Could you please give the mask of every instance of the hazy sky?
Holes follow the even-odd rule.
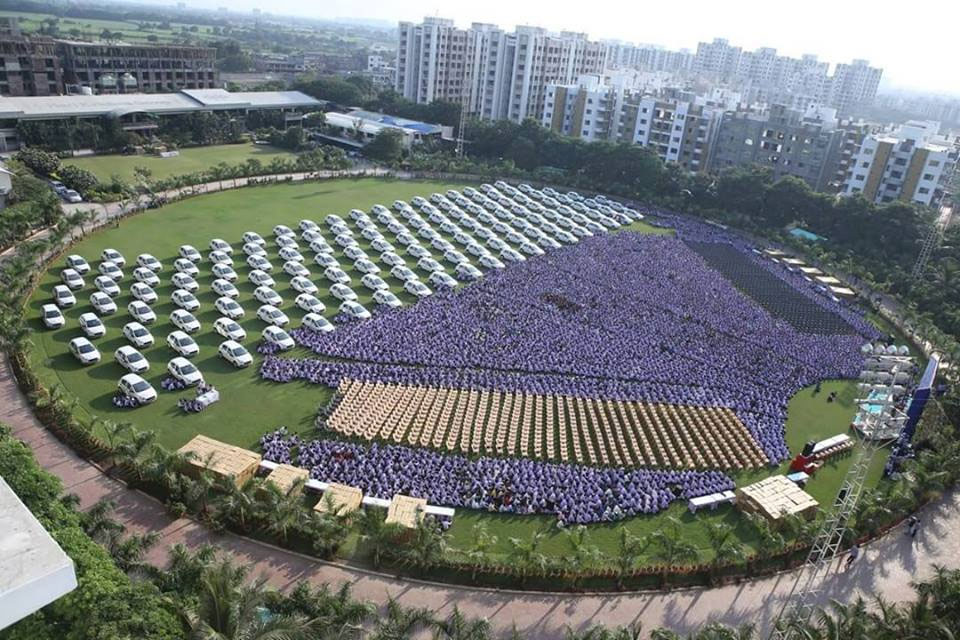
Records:
[[[266,11],[316,17],[352,17],[418,21],[427,15],[453,18],[460,27],[473,22],[491,22],[510,29],[517,24],[529,24],[551,28],[587,32],[592,39],[610,38],[695,50],[697,42],[722,37],[746,49],[769,45],[785,55],[817,54],[820,60],[836,63],[863,57],[884,70],[884,85],[960,95],[960,0],[918,0],[893,2],[889,0],[795,0],[788,2],[773,0],[587,0],[493,0],[473,1],[405,0],[401,2],[386,0],[271,0],[237,0],[226,5],[238,10],[257,6]],[[204,4],[217,4],[216,0],[202,0]]]

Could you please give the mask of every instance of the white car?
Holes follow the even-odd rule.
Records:
[[[225,338],[233,340],[242,340],[246,338],[246,331],[238,324],[229,318],[221,317],[214,322],[214,329],[216,333]]]
[[[129,315],[139,322],[143,323],[150,324],[156,321],[157,317],[154,311],[145,303],[138,300],[134,300],[128,304],[127,308]]]
[[[150,403],[156,400],[157,394],[155,390],[148,382],[138,375],[134,373],[128,373],[121,378],[118,384],[118,388],[121,393],[126,396],[133,399],[142,404]]]
[[[271,305],[277,307],[281,306],[283,303],[282,297],[275,291],[271,288],[266,286],[260,286],[255,289],[254,296],[258,301],[265,305]]]
[[[289,323],[289,317],[273,305],[265,304],[258,308],[257,317],[264,322],[278,326],[283,326]]]
[[[428,257],[431,255],[429,251],[421,245],[417,244],[412,244],[407,247],[407,253],[413,257],[420,259]]]
[[[199,285],[193,277],[186,273],[177,272],[171,277],[171,281],[174,287],[187,290],[194,293],[199,289]]]
[[[362,230],[361,235],[366,239],[372,242],[376,241],[380,241],[385,240],[383,236],[378,230],[373,227],[367,227]]]
[[[369,274],[375,274],[380,273],[381,269],[375,263],[368,259],[360,258],[354,264],[354,268],[362,273]]]
[[[401,245],[408,246],[408,245],[417,244],[417,239],[408,232],[404,231],[397,234],[395,238],[397,243]]]
[[[295,290],[301,293],[312,294],[316,294],[318,290],[317,286],[312,281],[305,277],[301,276],[297,276],[291,279],[291,287]]]
[[[391,268],[390,274],[395,278],[402,281],[417,280],[418,278],[416,274],[406,266],[401,265]]]
[[[323,238],[317,238],[311,241],[310,240],[309,248],[316,253],[332,253],[333,249]]]
[[[154,337],[143,325],[138,322],[131,322],[124,325],[122,332],[125,338],[135,347],[142,348],[151,347],[154,343]]]
[[[344,222],[342,218],[334,214],[328,214],[324,219],[324,223],[330,226],[336,224],[341,224]]]
[[[294,236],[290,235],[291,236],[281,236],[277,237],[275,241],[278,246],[282,248],[287,247],[298,249],[298,246]]]
[[[237,301],[227,296],[218,297],[214,304],[216,310],[222,315],[234,320],[244,317],[244,311]]]
[[[274,279],[267,273],[258,269],[253,269],[248,275],[249,281],[255,285],[259,286],[274,287],[276,283]]]
[[[285,225],[279,224],[274,226],[272,230],[275,237],[288,236],[294,236],[295,234],[291,228]]]
[[[479,256],[478,260],[481,265],[490,269],[504,269],[505,267],[504,263],[499,260],[495,257],[488,254]]]
[[[136,262],[137,266],[145,267],[156,273],[162,271],[162,264],[151,254],[146,253],[138,255]]]
[[[176,272],[184,274],[194,278],[199,275],[199,270],[195,264],[190,260],[186,258],[177,258],[174,262],[174,268]]]
[[[178,250],[179,256],[190,261],[195,263],[201,261],[201,254],[196,248],[188,244],[180,246]]]
[[[297,277],[301,277],[305,278],[310,276],[310,271],[299,262],[295,261],[288,261],[284,263],[283,271],[289,275]]]
[[[344,247],[352,246],[357,244],[353,237],[349,235],[345,234],[339,234],[333,239],[339,246]]]
[[[386,252],[390,252],[394,251],[395,247],[390,243],[384,239],[379,239],[371,242],[371,247],[375,250],[381,253]]]
[[[175,309],[170,315],[170,319],[171,323],[178,328],[189,333],[193,333],[199,331],[201,327],[200,322],[189,312],[184,309]]]
[[[81,275],[84,275],[90,271],[90,265],[81,255],[73,254],[66,257],[66,263],[67,267],[72,269]]]
[[[151,270],[144,267],[136,267],[133,272],[133,276],[136,281],[144,283],[152,287],[156,287],[160,285],[160,278]],[[113,278],[116,280],[120,278]]]
[[[61,281],[72,290],[78,290],[83,288],[85,284],[83,279],[78,272],[71,268],[66,268],[61,271]]]
[[[524,262],[526,259],[522,254],[511,248],[505,248],[500,251],[500,256],[504,261],[513,263],[520,262]]]
[[[224,240],[219,238],[215,238],[210,241],[209,246],[210,251],[220,251],[224,252],[228,254],[232,254],[232,249],[231,245]]]
[[[394,267],[400,265],[405,266],[406,264],[405,260],[397,254],[391,251],[388,251],[381,254],[380,259],[386,264],[391,267]]]
[[[546,249],[558,249],[563,246],[558,242],[552,238],[545,236],[538,239],[537,243],[541,248]]]
[[[334,325],[321,315],[317,313],[307,313],[302,320],[302,326],[318,333],[327,333],[332,331],[335,329]]]
[[[406,281],[404,284],[404,290],[419,298],[424,298],[432,294],[432,292],[423,282],[418,279],[412,279]]]
[[[179,356],[168,361],[167,370],[172,377],[189,386],[193,386],[203,382],[204,379],[202,374],[196,366],[184,357]]]
[[[64,326],[65,322],[65,318],[59,309],[55,304],[43,304],[41,311],[41,318],[46,328],[51,329],[58,329]]]
[[[212,270],[213,275],[217,278],[223,279],[229,282],[235,282],[238,278],[237,274],[231,266],[223,263],[218,263],[213,265]]]
[[[352,230],[345,224],[335,224],[330,226],[330,231],[336,236],[341,236],[350,237],[352,242],[354,234]]]
[[[444,271],[443,267],[435,260],[429,257],[422,257],[417,263],[417,267],[422,270],[432,272],[440,272]]]
[[[104,336],[106,332],[105,327],[100,319],[96,314],[88,312],[83,314],[79,318],[79,324],[84,334],[89,338],[96,338]]]
[[[257,243],[245,243],[242,248],[244,254],[248,256],[257,255],[266,256],[267,253],[263,246]]]
[[[77,337],[69,341],[69,350],[80,363],[84,365],[96,364],[100,359],[100,353],[88,339],[83,337]]]
[[[482,277],[482,272],[471,264],[462,263],[455,266],[455,272],[457,276],[463,280],[473,281]]]
[[[200,304],[196,297],[191,293],[182,289],[176,289],[171,295],[172,302],[177,306],[190,312],[198,310],[200,308]]]
[[[251,354],[240,344],[233,340],[226,340],[219,345],[218,350],[218,354],[224,359],[238,368],[242,368],[250,365],[253,361]]]
[[[158,297],[153,288],[146,284],[140,282],[136,282],[131,285],[130,291],[134,299],[141,301],[147,304],[153,304],[157,302]]]
[[[322,238],[322,232],[318,229],[307,229],[302,231],[300,235],[301,240],[311,245],[315,241]]]
[[[227,253],[223,251],[216,250],[212,251],[208,254],[208,261],[215,264],[220,263],[226,264],[233,266],[234,263],[232,257]]]
[[[341,269],[337,267],[329,267],[324,270],[324,276],[330,281],[334,283],[347,284],[351,282],[351,278]]]
[[[312,220],[308,219],[303,219],[298,223],[299,229],[300,227],[301,232],[318,228],[317,223]]]
[[[342,303],[339,308],[340,313],[344,314],[359,320],[365,320],[371,318],[370,312],[360,304],[358,302],[349,300]]]
[[[356,245],[352,245],[344,249],[344,255],[345,255],[352,260],[367,258],[369,256],[360,247]]]
[[[309,293],[301,293],[296,297],[295,302],[297,307],[305,311],[315,313],[323,313],[325,310],[325,306],[316,296]]]
[[[337,283],[331,286],[330,289],[331,294],[336,298],[342,301],[349,300],[357,300],[358,296],[349,286]]]
[[[247,257],[246,262],[249,268],[269,272],[273,269],[272,265],[268,259],[261,255],[252,255]]]
[[[288,350],[294,348],[296,345],[292,337],[285,331],[279,327],[275,326],[267,326],[262,333],[262,337],[265,342],[275,345],[282,350]]]
[[[295,249],[291,247],[282,247],[279,251],[280,258],[286,261],[303,262],[304,258],[300,252]]]
[[[190,357],[197,355],[199,352],[199,347],[193,338],[182,331],[177,330],[169,333],[166,340],[169,347],[181,356]]]
[[[115,360],[124,368],[133,373],[140,373],[149,370],[150,366],[146,358],[135,348],[129,345],[125,345],[118,348],[114,354]]]
[[[544,255],[545,251],[535,244],[531,242],[525,242],[519,246],[520,252],[530,256],[537,256]]]
[[[91,305],[100,315],[109,315],[117,312],[117,304],[105,293],[97,291],[97,292],[92,293],[89,299]]]
[[[101,260],[105,262],[109,261],[115,264],[117,267],[122,268],[126,263],[124,256],[116,250],[111,248],[105,248],[101,254]]]
[[[243,233],[242,238],[244,243],[248,243],[257,244],[262,246],[265,245],[265,240],[257,232],[251,231],[247,231]]]
[[[368,273],[361,278],[361,282],[364,286],[372,291],[385,290],[389,290],[389,285],[379,276],[372,273]]]
[[[452,248],[444,252],[443,257],[444,259],[454,265],[469,262],[468,258],[460,252]]]
[[[432,272],[428,278],[428,282],[435,287],[444,287],[452,289],[458,286],[458,281],[445,272]]]
[[[121,290],[114,280],[108,276],[104,275],[99,275],[95,278],[94,283],[95,287],[100,291],[112,297],[120,296]]]
[[[312,260],[322,267],[339,267],[340,263],[331,254],[327,253],[318,253],[316,258]]]
[[[376,290],[373,294],[374,301],[381,305],[382,305],[392,308],[397,308],[402,306],[402,303],[398,297],[388,290]]]
[[[228,281],[223,279],[215,279],[212,284],[211,287],[214,292],[220,296],[223,296],[236,299],[235,298],[239,297],[239,291],[235,285]]]

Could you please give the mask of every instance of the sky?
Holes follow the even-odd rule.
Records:
[[[747,50],[769,45],[782,54],[796,56],[809,52],[832,64],[862,58],[884,69],[884,86],[960,96],[960,48],[956,34],[960,21],[960,0],[915,0],[911,2],[883,0],[802,0],[790,2],[771,0],[593,0],[584,3],[571,0],[486,0],[482,1],[392,0],[272,0],[268,6],[260,0],[232,0],[228,6],[235,10],[258,8],[277,14],[301,15],[318,18],[349,17],[394,21],[403,20],[418,22],[426,15],[453,18],[460,27],[475,22],[490,22],[509,29],[518,24],[530,24],[554,30],[584,31],[593,39],[613,39],[695,50],[697,42],[722,37]],[[223,0],[201,0],[197,4],[223,5]]]

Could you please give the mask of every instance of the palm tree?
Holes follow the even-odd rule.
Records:
[[[572,587],[577,588],[584,568],[597,564],[601,556],[599,549],[589,543],[589,533],[584,525],[579,525],[566,530],[566,536],[571,552],[565,556],[565,564],[571,575]]]
[[[111,421],[103,421],[104,432],[109,449],[111,454],[115,454],[118,445],[121,439],[129,432],[133,429],[132,423],[126,422],[119,423]]]
[[[508,559],[519,572],[521,577],[521,584],[525,583],[530,571],[545,569],[548,563],[548,558],[538,550],[548,534],[544,529],[533,533],[527,542],[514,537],[508,539],[510,547],[508,554]]]
[[[215,481],[215,485],[218,496],[214,507],[218,517],[235,526],[243,533],[247,533],[260,508],[258,493],[262,488],[263,482],[261,478],[252,477],[239,486],[230,477],[218,476]]]
[[[296,615],[276,615],[265,608],[269,594],[264,578],[245,585],[246,570],[235,567],[230,559],[223,559],[205,570],[200,578],[196,601],[181,600],[174,603],[188,637],[199,640],[272,640],[276,639],[295,640],[313,638],[320,630],[315,621]]]
[[[707,522],[706,527],[707,538],[715,555],[711,564],[711,573],[715,575],[721,566],[736,564],[745,558],[744,546],[735,538],[735,530],[733,526],[724,522]]]
[[[700,553],[697,547],[682,537],[682,525],[676,516],[668,516],[667,525],[651,533],[651,541],[657,548],[655,557],[668,565],[672,565],[684,562],[694,562],[699,559]]]
[[[371,562],[375,568],[379,568],[384,557],[392,555],[396,553],[397,542],[404,530],[398,525],[394,523],[387,524],[379,511],[371,510],[365,511],[359,522],[360,538],[364,543],[371,558]]]
[[[183,498],[186,503],[199,517],[204,518],[209,515],[209,509],[212,493],[216,485],[216,481],[213,475],[209,473],[201,471],[196,476],[191,478],[186,476],[182,476],[183,488]]]
[[[281,613],[297,613],[318,621],[318,626],[326,631],[325,637],[336,638],[361,637],[365,630],[364,624],[377,613],[377,608],[371,603],[353,599],[350,584],[345,582],[336,592],[331,593],[327,584],[323,584],[316,590],[311,589],[308,582],[300,582],[289,595],[280,602]]]
[[[120,441],[114,448],[113,458],[116,466],[129,468],[133,472],[134,478],[137,482],[142,481],[144,476],[144,454],[152,449],[157,434],[153,431],[140,431],[130,428],[130,438]]]
[[[417,631],[431,628],[436,623],[428,609],[406,609],[402,607],[394,600],[390,598],[387,603],[386,610],[386,615],[381,618],[373,632],[370,636],[371,640],[405,640],[416,635]]]
[[[490,534],[486,521],[480,521],[473,526],[473,538],[472,543],[469,549],[463,552],[464,556],[471,565],[471,581],[475,583],[478,567],[486,561],[489,550],[495,546],[497,542],[497,536]]]
[[[420,574],[439,563],[447,550],[447,539],[439,529],[435,519],[428,517],[423,517],[419,521],[411,539],[407,543],[401,555],[403,563],[416,569]]]
[[[436,621],[434,626],[435,630],[433,636],[435,640],[489,640],[491,636],[491,629],[489,621],[484,618],[467,619],[455,605],[452,613],[445,619]]]
[[[179,484],[180,479],[190,460],[196,458],[193,452],[182,453],[174,450],[172,451],[156,444],[150,449],[146,458],[143,463],[143,478],[149,482],[155,482],[170,491]]]
[[[747,513],[748,520],[754,527],[756,534],[756,539],[757,555],[760,559],[765,560],[782,551],[786,543],[784,536],[772,527],[769,520],[756,514]]]
[[[651,540],[647,537],[642,538],[632,535],[626,527],[621,527],[620,532],[617,555],[614,560],[617,568],[617,587],[622,590],[625,578],[633,569],[651,543]]]
[[[262,504],[261,518],[265,523],[265,530],[272,535],[276,536],[283,544],[287,543],[291,534],[302,529],[303,525],[307,518],[302,499],[298,493],[284,493],[275,484],[267,482],[262,485],[264,497]]]

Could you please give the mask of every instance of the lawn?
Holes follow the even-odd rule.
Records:
[[[99,364],[83,368],[65,351],[68,341],[80,333],[75,327],[79,314],[91,310],[87,300],[93,289],[93,275],[87,275],[85,288],[78,293],[78,305],[67,311],[68,328],[55,331],[43,330],[38,317],[41,305],[48,302],[62,265],[59,261],[43,278],[28,304],[34,336],[31,362],[45,384],[61,384],[78,398],[78,417],[133,422],[138,428],[156,431],[160,444],[176,448],[199,433],[255,450],[260,435],[283,425],[297,433],[312,437],[316,408],[330,399],[330,389],[302,383],[276,384],[259,380],[259,354],[252,367],[238,372],[214,353],[221,338],[213,332],[215,294],[209,288],[213,279],[206,261],[200,263],[200,312],[195,314],[204,326],[196,338],[202,352],[193,360],[211,383],[221,391],[221,401],[202,413],[186,415],[176,407],[177,398],[192,396],[192,391],[168,392],[160,390],[167,360],[174,355],[163,342],[172,327],[169,323],[172,263],[181,244],[189,242],[205,253],[210,238],[221,237],[233,245],[241,295],[239,301],[247,313],[241,324],[249,332],[245,345],[253,351],[264,324],[254,317],[257,306],[241,249],[241,233],[254,229],[266,238],[285,312],[291,317],[291,326],[299,326],[303,313],[292,304],[296,294],[289,286],[289,277],[280,273],[271,228],[280,222],[294,228],[302,217],[321,222],[329,213],[345,214],[350,208],[368,209],[377,202],[388,206],[396,199],[406,199],[458,186],[438,183],[357,179],[239,189],[187,200],[126,220],[118,227],[90,235],[69,251],[85,256],[95,267],[100,253],[106,246],[120,250],[128,260],[124,290],[132,280],[130,264],[140,252],[151,252],[166,265],[157,292],[162,301],[153,306],[160,319],[151,328],[158,344],[143,353],[153,365],[147,377],[161,395],[155,404],[133,410],[116,409],[111,402],[117,380],[124,372],[112,359],[113,350],[126,343],[119,331],[128,318],[125,307],[132,299],[126,291],[117,298],[118,313],[105,319],[108,335],[95,342],[103,357]],[[822,438],[846,431],[855,411],[855,382],[827,381],[816,395],[811,388],[800,391],[790,402],[786,437],[791,451],[798,451],[807,440]],[[666,516],[675,515],[688,525],[682,532],[709,556],[704,524],[721,520],[735,525],[740,539],[749,545],[753,534],[746,522],[731,506],[691,515],[680,502],[657,516],[632,518],[620,523],[590,527],[593,543],[613,554],[621,525],[639,536],[663,526]],[[474,525],[482,520],[499,539],[492,552],[506,555],[510,537],[526,538],[555,521],[550,517],[497,515],[460,510],[450,531],[453,547],[469,547]],[[825,466],[807,487],[822,504],[832,501],[852,458],[848,456]],[[544,544],[543,550],[562,555],[566,550],[565,536],[553,531]],[[362,304],[372,306],[369,293],[358,285],[360,274],[348,268]],[[768,470],[735,477],[739,486],[769,475]],[[413,299],[401,291],[399,281],[381,273],[405,304]],[[339,304],[330,295],[319,295],[332,319]],[[307,265],[318,285],[324,286],[319,270],[306,250]],[[638,222],[634,231],[665,232]],[[838,391],[836,402],[826,402],[831,391]],[[346,267],[353,263],[340,254],[337,259]],[[878,478],[883,461],[878,460],[873,477]],[[369,243],[357,235],[362,247],[369,252]]]
[[[295,157],[293,153],[274,147],[249,143],[222,145],[181,149],[178,156],[170,158],[162,158],[158,156],[134,155],[106,155],[75,158],[64,161],[64,164],[77,166],[92,172],[102,181],[108,180],[115,174],[129,181],[134,181],[134,167],[141,166],[150,169],[154,178],[163,178],[190,173],[206,169],[223,162],[233,165],[240,164],[251,158],[256,158],[265,165],[277,157],[288,159]]]

